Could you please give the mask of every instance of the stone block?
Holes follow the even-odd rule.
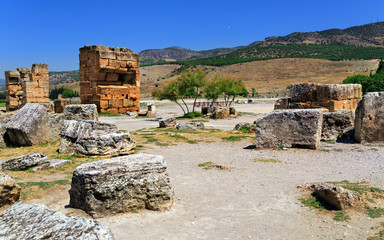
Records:
[[[73,174],[70,192],[70,206],[82,209],[92,216],[96,218],[118,213],[128,212],[132,210],[148,209],[153,210],[169,210],[174,201],[174,192],[170,185],[169,178],[166,171],[167,167],[166,163],[163,157],[158,155],[140,154],[119,157],[83,164],[77,167]]]
[[[0,170],[0,207],[2,207],[6,205],[12,204],[19,200],[20,196],[20,188],[12,177],[3,171]],[[1,233],[0,236],[1,238]]]
[[[364,95],[362,100],[359,103],[355,113],[355,137],[356,141],[364,143],[380,142],[384,142],[384,92],[371,92]]]
[[[39,153],[31,153],[33,154],[28,154],[13,158],[5,161],[1,164],[1,168],[7,170],[24,170],[30,167],[31,167],[46,163],[48,159],[46,155]]]
[[[74,105],[69,105],[65,106],[64,111],[64,115],[66,120],[93,120],[98,121],[98,115],[97,106],[94,104],[72,104]]]
[[[256,129],[256,139],[255,144],[256,148],[267,148],[290,147],[298,147],[316,149],[320,147],[321,134],[323,114],[321,110],[309,109],[299,109],[295,110],[276,110],[270,113],[266,116],[255,121]]]
[[[290,94],[292,102],[302,102],[313,101],[315,98],[316,100],[316,89],[317,85],[313,83],[302,83],[298,84],[292,84],[290,90]]]
[[[325,113],[323,114],[322,135],[321,139],[324,140],[328,141],[332,141],[341,140],[345,134],[350,128],[354,126],[355,115],[355,111],[351,110],[337,110],[337,111]]]
[[[44,204],[24,204],[21,201],[8,208],[0,217],[0,239],[10,239],[8,240],[26,239],[94,239],[113,240],[114,238],[110,230],[104,225],[94,220],[78,216],[67,217],[62,213],[49,209]]]

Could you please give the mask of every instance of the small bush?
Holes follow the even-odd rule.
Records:
[[[184,114],[184,116],[182,117],[186,118],[190,118],[201,117],[202,115],[202,113],[200,112],[192,112]]]

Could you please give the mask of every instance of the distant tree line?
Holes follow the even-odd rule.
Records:
[[[75,91],[69,88],[61,87],[59,88],[55,87],[54,89],[50,90],[49,97],[52,101],[53,100],[57,99],[59,94],[62,94],[62,98],[66,98],[79,97],[79,94]]]

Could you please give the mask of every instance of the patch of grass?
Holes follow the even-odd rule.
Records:
[[[225,141],[240,141],[246,138],[248,138],[248,136],[231,136],[227,137],[223,137],[222,139]]]
[[[147,139],[148,140],[144,143],[152,143],[157,142],[160,140],[155,138],[154,138],[151,138]]]
[[[308,198],[300,198],[299,201],[304,205],[308,207],[319,209],[325,209],[325,207],[318,199],[313,196],[312,196]]]
[[[376,148],[371,148],[368,150],[374,151],[378,151],[378,149]]]
[[[214,164],[214,162],[209,162],[211,161],[207,162],[206,162],[198,164],[199,167],[203,167]]]
[[[0,107],[6,107],[6,103],[4,102],[0,102]]]
[[[203,119],[198,120],[200,119],[195,119],[197,120],[192,120],[189,122],[209,122],[209,120]]]
[[[201,117],[202,115],[202,113],[200,112],[189,112],[191,113],[187,113],[183,115],[183,118],[190,118]]]
[[[253,159],[254,162],[258,162],[271,163],[280,163],[283,161],[276,159],[272,158],[268,159],[258,158]]]
[[[384,215],[384,209],[382,208],[375,208],[371,209],[368,209],[367,212],[366,212],[369,217],[374,218],[378,218]]]
[[[335,144],[337,142],[334,141],[326,140],[323,142],[330,144]]]
[[[243,125],[237,130],[243,133],[249,133],[250,129],[251,128],[244,125]]]
[[[320,151],[329,153],[330,151],[330,149],[326,149],[322,148],[321,150],[320,148]]]
[[[349,190],[355,191],[361,194],[365,193],[370,192],[384,193],[384,190],[380,189],[381,188],[372,187],[367,184],[367,182],[359,182],[353,183],[355,182],[350,182],[347,180],[342,180],[344,181],[336,182],[329,182],[329,183],[337,185]]]
[[[199,142],[195,140],[188,140],[187,143],[192,144],[196,144]]]
[[[337,212],[334,215],[333,220],[338,221],[346,221],[350,219],[350,217],[343,212],[341,211]]]
[[[155,142],[155,145],[160,146],[169,146],[169,144],[161,142]]]
[[[331,150],[338,152],[342,152],[344,150],[340,149],[336,149],[338,148],[334,149]]]
[[[130,212],[133,213],[140,213],[135,209],[131,209]]]
[[[63,180],[59,180],[48,182],[22,182],[17,184],[21,187],[25,187],[36,186],[42,189],[47,189],[52,187],[56,185],[65,185],[69,183],[69,180],[67,180],[61,179]]]
[[[120,114],[105,112],[103,113],[99,113],[97,114],[101,117],[119,117],[124,115],[125,114]]]
[[[172,138],[174,138],[178,140],[186,140],[187,138],[183,136],[178,134],[173,134],[175,135],[168,135]]]

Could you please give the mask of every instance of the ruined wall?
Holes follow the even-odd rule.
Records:
[[[275,103],[275,109],[299,109],[322,108],[326,112],[331,112],[344,109],[349,110],[355,110],[359,102],[362,98],[362,86],[359,84],[327,84],[305,83],[300,84],[292,84],[290,91],[290,98],[280,99]]]
[[[43,64],[37,63],[32,65],[32,69],[28,68],[18,68],[17,71],[5,71],[6,83],[6,110],[9,111],[16,110],[27,103],[38,103],[44,105],[49,108],[49,85],[48,64]]]
[[[80,96],[82,104],[96,104],[99,112],[121,113],[132,112],[138,112],[140,108],[140,91],[139,68],[139,55],[134,53],[130,49],[115,47],[110,47],[93,45],[80,48]]]

